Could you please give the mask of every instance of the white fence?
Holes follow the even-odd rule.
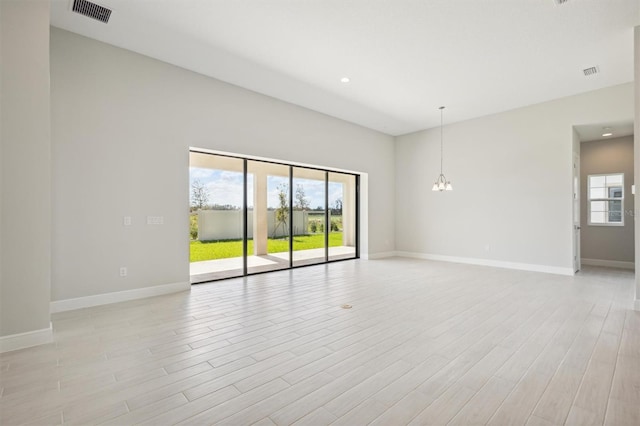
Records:
[[[203,241],[237,239],[243,238],[243,219],[241,210],[200,210],[198,213],[198,240]],[[289,229],[289,219],[284,227],[281,223],[276,230],[276,226],[275,211],[267,211],[268,237],[282,237],[288,235]],[[296,235],[306,234],[308,227],[308,213],[303,211],[293,211],[293,234]],[[253,210],[249,210],[247,218],[248,226],[247,232],[248,238],[253,238]]]

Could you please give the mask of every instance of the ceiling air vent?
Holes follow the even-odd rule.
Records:
[[[598,67],[590,67],[582,70],[585,76],[591,76],[597,74],[599,71]]]
[[[104,23],[108,23],[112,12],[112,10],[86,0],[73,0],[72,11],[80,14],[97,20]]]

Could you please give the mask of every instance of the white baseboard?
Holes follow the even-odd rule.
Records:
[[[49,343],[53,342],[53,330],[51,322],[48,328],[22,333],[5,336],[0,336],[0,353],[8,352]]]
[[[582,265],[596,266],[634,270],[635,268],[635,263],[633,262],[618,261],[595,259],[588,259],[582,258],[581,261]]]
[[[77,298],[54,301],[50,302],[50,312],[55,313],[96,306],[156,296],[166,294],[189,290],[191,286],[189,282],[181,282],[136,289],[95,295]]]
[[[543,265],[520,263],[486,259],[460,257],[411,252],[397,251],[395,256],[440,261],[477,265],[528,271],[548,273],[560,275],[566,275],[571,276],[575,273],[571,267],[558,267]]]
[[[385,252],[373,253],[368,255],[367,259],[371,260],[387,258],[396,256],[396,252],[392,251],[388,251],[390,252]]]

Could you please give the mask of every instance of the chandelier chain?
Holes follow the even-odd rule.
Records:
[[[441,167],[440,171],[442,175],[443,173],[443,109],[446,107],[442,106],[438,109],[440,109],[441,115],[440,137],[441,141]]]

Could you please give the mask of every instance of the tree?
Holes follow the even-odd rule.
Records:
[[[195,179],[191,186],[191,204],[193,208],[197,210],[201,210],[206,208],[209,200],[209,194],[208,190],[204,184],[200,180]]]
[[[285,236],[287,233],[287,222],[289,213],[288,192],[288,185],[283,183],[277,186],[277,192],[279,205],[275,212],[275,217],[276,225],[273,233],[273,237],[275,237],[279,227],[282,226]]]
[[[342,215],[342,211],[343,203],[341,198],[339,198],[335,200],[334,205],[331,212],[334,215]]]
[[[298,210],[307,211],[310,207],[310,203],[305,194],[304,187],[299,183],[296,188],[294,209]]]

